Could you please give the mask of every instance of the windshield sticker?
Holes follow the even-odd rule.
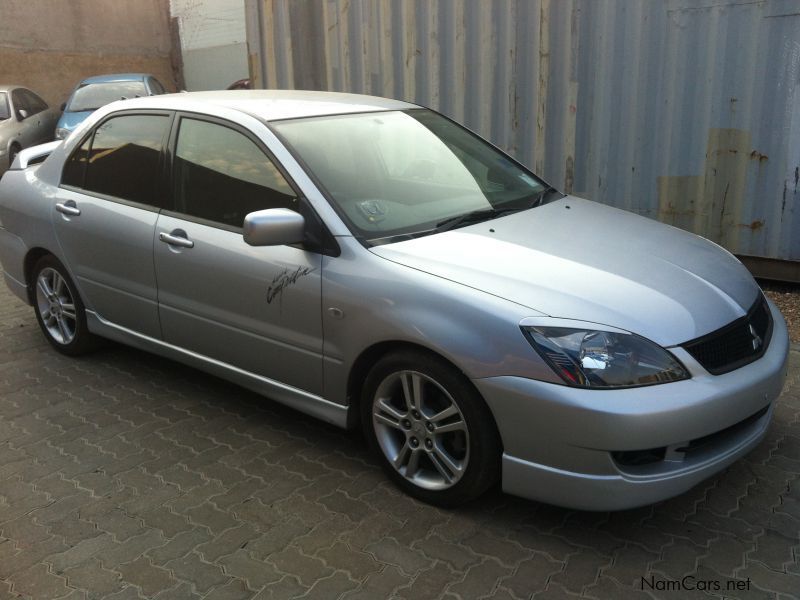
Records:
[[[274,277],[267,290],[267,303],[270,304],[276,299],[281,300],[284,291],[287,287],[296,283],[300,278],[309,274],[315,270],[309,267],[299,267],[292,271],[285,269],[280,273]]]

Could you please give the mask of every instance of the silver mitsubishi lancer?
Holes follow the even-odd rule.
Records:
[[[787,371],[788,337],[783,318],[736,257],[705,239],[646,218],[558,192],[510,156],[441,114],[409,103],[366,96],[300,91],[228,91],[167,95],[116,102],[97,111],[65,140],[21,151],[0,183],[0,257],[8,287],[32,307],[46,339],[61,353],[75,355],[93,350],[99,338],[109,338],[200,368],[338,426],[361,429],[391,479],[411,496],[444,507],[468,501],[499,481],[508,493],[557,505],[593,510],[616,510],[648,504],[680,494],[750,452],[764,436]]]

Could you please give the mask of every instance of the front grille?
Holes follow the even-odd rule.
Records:
[[[682,347],[692,356],[710,373],[714,375],[724,374],[754,361],[762,356],[768,346],[772,331],[772,318],[766,301],[761,293],[759,297],[745,316],[709,334],[683,344]]]

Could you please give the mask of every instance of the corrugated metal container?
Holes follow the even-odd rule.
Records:
[[[247,0],[250,68],[256,87],[346,91],[392,97],[430,106],[462,122],[521,160],[557,187],[594,200],[633,211],[707,236],[739,255],[800,262],[800,0],[747,1],[667,0],[660,1],[578,0]],[[766,265],[800,277],[800,263],[760,261]]]

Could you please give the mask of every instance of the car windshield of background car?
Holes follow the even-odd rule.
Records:
[[[105,105],[118,100],[144,96],[148,94],[142,81],[128,81],[124,82],[95,83],[84,86],[75,91],[65,112],[77,112],[95,110]]]

